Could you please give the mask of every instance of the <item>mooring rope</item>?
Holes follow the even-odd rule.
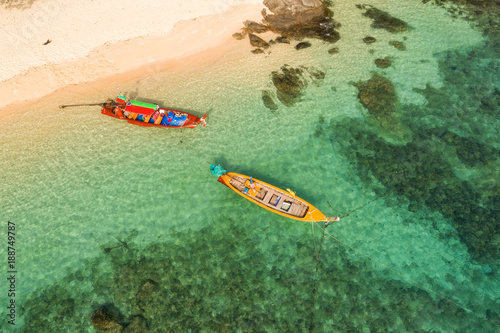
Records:
[[[211,158],[197,149],[190,145],[186,143],[181,140],[180,143],[181,144],[195,151],[199,154],[210,160]],[[205,162],[209,164],[215,164],[206,160]]]
[[[322,228],[323,232],[321,240],[318,251],[316,257],[317,261],[316,262],[316,268],[314,281],[313,285],[312,296],[311,319],[311,324],[308,332],[312,332],[314,328],[314,316],[315,296],[316,289],[319,264],[319,259],[323,242],[325,237],[326,226],[325,226],[323,227]]]
[[[420,287],[428,291],[449,302],[473,315],[479,318],[487,321],[497,327],[500,327],[496,324],[485,317],[478,314],[466,307],[451,299],[443,294],[423,285],[415,280],[405,275],[368,255],[348,244],[335,237],[324,229],[327,229],[316,222],[312,222],[319,228],[322,229],[324,233],[333,239],[356,252],[386,268],[407,280]]]

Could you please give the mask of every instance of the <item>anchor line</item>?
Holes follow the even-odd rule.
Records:
[[[211,158],[197,149],[186,143],[181,140],[180,143],[181,144],[197,152],[197,153],[210,160]],[[205,162],[209,164],[213,164],[213,163],[206,160]]]
[[[314,328],[314,316],[315,296],[316,288],[319,265],[319,261],[322,245],[325,237],[326,227],[327,226],[323,227],[322,228],[323,232],[316,258],[317,259],[316,264],[315,278],[314,279],[312,294],[312,300],[311,315],[311,324],[308,332],[312,332]]]
[[[389,194],[387,192],[386,194],[380,195],[374,199],[370,201],[369,201],[361,206],[358,207],[346,214],[334,209],[328,201],[327,202],[330,208],[335,211],[339,213],[344,214],[339,218],[344,218],[357,211],[363,208],[372,203],[385,196]]]

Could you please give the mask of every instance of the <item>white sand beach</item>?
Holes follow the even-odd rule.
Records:
[[[175,65],[182,65],[182,59],[189,57],[189,62],[198,61],[204,62],[223,56],[226,50],[239,44],[230,36],[241,29],[246,19],[261,21],[262,0],[221,0],[208,2],[192,0],[171,0],[164,2],[157,0],[144,0],[140,4],[132,0],[76,0],[69,3],[62,3],[52,0],[38,0],[28,8],[5,8],[0,13],[0,55],[0,65],[2,69],[0,76],[0,117],[21,106],[50,94],[66,86],[92,82],[94,87],[99,87],[99,80],[120,75],[122,81],[146,75],[154,69],[165,68],[166,62],[175,60]]]

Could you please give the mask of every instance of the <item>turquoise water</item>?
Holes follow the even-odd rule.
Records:
[[[265,54],[247,53],[228,57],[208,66],[172,69],[163,73],[147,68],[145,77],[129,82],[117,82],[127,96],[199,114],[209,113],[207,128],[176,130],[136,127],[102,115],[94,108],[58,109],[57,104],[102,101],[116,93],[113,89],[81,96],[66,90],[57,102],[50,100],[0,120],[2,220],[17,222],[17,332],[94,332],[89,317],[103,305],[120,313],[118,321],[124,326],[141,317],[152,332],[290,331],[339,332],[435,331],[495,332],[500,324],[498,274],[498,137],[499,73],[498,48],[465,21],[454,19],[442,8],[413,1],[389,6],[383,1],[369,2],[406,21],[413,29],[398,35],[370,28],[370,21],[350,1],[334,6],[335,18],[342,23],[338,55],[326,52],[333,46],[312,40],[312,48],[296,51],[292,45],[275,45]],[[321,226],[289,220],[268,212],[240,198],[210,175],[208,162],[220,162],[227,170],[247,174],[283,188],[290,188],[330,216],[351,214],[328,228],[323,241]],[[368,80],[375,71],[393,83],[398,98],[394,113],[374,116],[360,103],[355,83]],[[303,65],[307,86],[300,101],[288,108],[279,102],[270,75],[286,64],[296,68]],[[262,90],[269,90],[280,109],[272,112],[262,103]],[[375,67],[373,59],[389,57],[393,65],[385,70]],[[404,42],[407,51],[400,51],[387,42],[394,40]],[[325,73],[324,79],[313,80],[308,73],[319,70]],[[368,34],[378,41],[368,46],[361,41]],[[0,323],[2,331],[13,330],[4,318]],[[321,246],[316,280],[316,251]],[[198,150],[179,144],[180,139]],[[2,305],[9,299],[2,293]]]

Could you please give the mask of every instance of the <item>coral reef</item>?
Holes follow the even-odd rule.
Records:
[[[493,120],[500,105],[496,83],[500,67],[475,63],[470,55],[458,52],[449,54],[439,63],[445,82],[443,88],[437,89],[429,87],[419,92],[429,101],[425,106],[398,105],[389,82],[377,75],[368,81],[356,84],[360,92],[360,100],[379,121],[397,111],[398,121],[412,133],[399,142],[383,139],[389,128],[354,119],[339,120],[329,129],[317,133],[332,131],[337,139],[342,138],[343,152],[354,161],[360,176],[369,184],[373,183],[373,177],[393,192],[410,200],[409,210],[415,211],[424,206],[445,216],[458,232],[460,239],[467,247],[472,257],[479,262],[493,263],[500,258],[499,244],[500,234],[497,224],[498,218],[498,187],[493,180],[499,177],[495,167],[498,163],[499,149],[494,139],[498,129]],[[487,58],[492,51],[487,48],[473,51],[475,56]],[[471,174],[475,175],[465,178],[459,174]],[[389,96],[386,102],[382,100],[385,96]]]
[[[415,287],[410,287],[396,280],[374,278],[372,265],[366,261],[351,261],[346,250],[328,239],[324,242],[319,265],[319,276],[313,322],[310,304],[316,258],[310,232],[300,228],[288,230],[285,237],[281,224],[262,225],[254,224],[245,226],[223,216],[216,223],[196,232],[172,232],[173,242],[153,244],[140,251],[131,241],[127,247],[119,246],[90,263],[81,270],[71,274],[26,303],[22,310],[27,316],[22,332],[81,332],[89,330],[92,303],[113,299],[113,303],[124,315],[126,323],[122,332],[173,332],[196,331],[231,332],[278,331],[282,332],[309,331],[315,332],[368,330],[374,332],[397,331],[426,331],[430,321],[438,322],[447,317],[453,324],[443,323],[443,327],[453,330],[462,326],[470,326],[487,332],[493,326],[490,322],[466,312],[456,304],[445,300],[436,300],[427,292]],[[93,316],[93,321],[103,327],[110,327],[114,315],[106,311]],[[68,315],[60,301],[61,297],[75,299],[72,313]],[[493,320],[498,317],[497,309],[491,309],[488,316]],[[81,285],[90,283],[92,288],[81,288]]]
[[[308,84],[308,80],[312,81],[314,84],[318,84],[325,78],[325,73],[317,69],[304,67],[294,68],[286,65],[281,67],[281,71],[275,71],[271,73],[271,80],[276,88],[276,94],[278,99],[286,106],[292,106],[300,100],[304,90]],[[264,104],[268,106],[268,95],[263,95]]]
[[[97,332],[101,332],[120,333],[123,329],[122,325],[118,323],[120,315],[117,310],[114,311],[112,307],[104,306],[99,309],[93,313],[90,319],[91,324],[93,325]]]
[[[283,104],[287,106],[291,106],[300,100],[302,94],[302,90],[307,86],[307,82],[302,76],[303,70],[299,68],[294,68],[286,66],[281,67],[281,72],[276,71],[272,72],[271,77],[272,81],[276,88],[277,92],[277,97]]]
[[[248,34],[249,38],[250,44],[255,47],[258,47],[267,48],[270,46],[269,43],[268,43],[261,38],[251,33]]]

